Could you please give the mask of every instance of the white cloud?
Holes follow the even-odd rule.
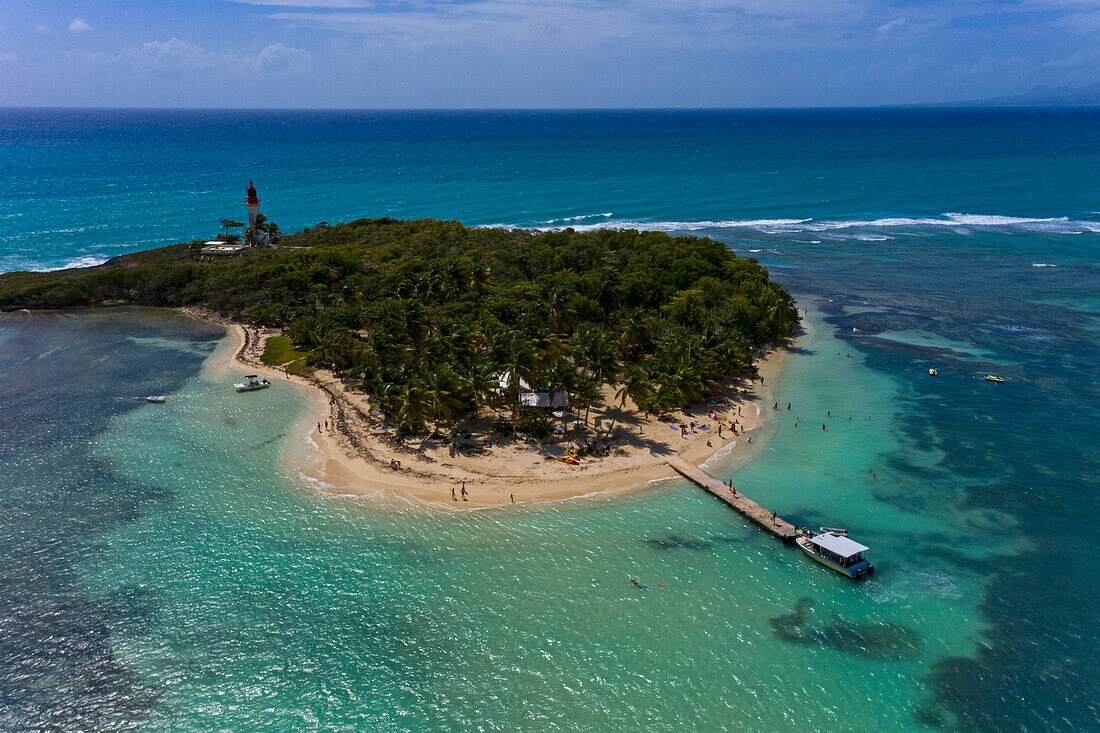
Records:
[[[95,29],[85,19],[78,17],[72,21],[68,27],[69,32],[89,32]]]
[[[877,28],[877,36],[881,38],[886,36],[894,29],[899,29],[905,26],[908,22],[908,17],[903,16],[882,25]]]
[[[303,72],[312,62],[313,56],[310,52],[278,43],[267,46],[255,54],[239,54],[215,51],[175,38],[164,42],[154,41],[147,42],[138,47],[130,48],[117,55],[96,54],[91,57],[92,62],[107,66],[125,66],[137,71],[172,72],[190,72],[213,71],[229,76],[245,73],[278,74],[297,74]]]
[[[472,46],[480,45],[526,47],[542,41],[548,50],[569,47],[595,48],[631,44],[670,53],[682,53],[685,48],[742,51],[752,48],[805,48],[836,47],[852,37],[853,28],[861,25],[871,33],[893,17],[871,0],[636,0],[594,3],[589,0],[470,0],[411,0],[344,12],[324,12],[309,8],[305,3],[346,0],[265,0],[264,4],[298,8],[269,13],[266,17],[296,27],[362,34],[413,47],[436,44]]]
[[[139,48],[127,50],[121,57],[134,66],[163,71],[168,70],[201,70],[219,66],[219,57],[202,47],[175,38],[166,42],[153,41],[145,43]]]
[[[278,73],[295,74],[303,72],[312,62],[313,56],[310,52],[300,49],[284,46],[280,42],[266,47],[253,57],[246,57],[243,61],[246,65],[251,64],[261,73]]]
[[[338,9],[369,8],[375,4],[369,0],[227,0],[232,2],[251,5],[272,6],[316,9]]]

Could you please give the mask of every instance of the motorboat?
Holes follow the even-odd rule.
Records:
[[[796,543],[803,552],[818,562],[849,578],[858,579],[874,574],[874,567],[863,556],[868,547],[850,539],[846,531],[822,527],[819,533],[809,532],[796,538]]]
[[[256,375],[247,375],[244,382],[234,384],[235,389],[240,392],[247,391],[252,391],[266,388],[270,386],[270,382],[266,379],[260,378]]]
[[[929,375],[934,377],[938,375],[937,369],[933,367],[934,368],[929,368],[928,373]]]
[[[166,396],[146,396],[146,401],[150,403],[160,404],[166,401]]]
[[[984,378],[985,381],[1000,383],[1002,383],[1005,381],[1002,377],[994,375],[986,375]]]

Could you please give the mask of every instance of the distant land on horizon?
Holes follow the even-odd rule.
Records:
[[[1100,83],[1077,87],[1054,87],[1039,85],[1022,94],[981,99],[968,102],[957,102],[937,104],[933,106],[955,106],[959,105],[988,106],[1085,106],[1100,105]]]

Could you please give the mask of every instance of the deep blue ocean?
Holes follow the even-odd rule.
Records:
[[[728,510],[687,487],[577,505],[453,518],[413,509],[398,513],[319,497],[301,487],[267,446],[286,440],[304,403],[273,390],[262,416],[249,415],[198,371],[220,336],[201,323],[145,310],[0,315],[0,730],[328,728],[383,730],[812,729],[1100,730],[1100,570],[1095,541],[1100,526],[1100,109],[929,109],[780,111],[486,112],[0,111],[0,271],[81,266],[143,248],[216,235],[222,218],[244,219],[244,188],[254,180],[266,215],[286,230],[365,217],[441,217],[479,226],[644,228],[712,237],[761,262],[798,297],[813,331],[778,386],[809,418],[827,410],[860,418],[813,439],[781,420],[764,454],[735,475],[739,484],[802,524],[846,521],[875,551],[876,579],[852,587],[740,526]],[[601,596],[607,569],[681,581],[682,596]],[[133,399],[151,391],[175,396],[163,407]]]

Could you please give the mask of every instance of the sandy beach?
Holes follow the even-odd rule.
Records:
[[[676,455],[697,466],[718,459],[727,467],[749,461],[766,440],[772,420],[773,385],[789,352],[786,348],[773,348],[757,363],[763,380],[728,385],[725,396],[665,415],[663,420],[637,412],[629,401],[619,410],[609,389],[602,407],[590,409],[587,425],[574,428],[557,442],[544,445],[490,433],[483,429],[458,442],[459,451],[452,455],[450,440],[419,437],[400,439],[369,405],[367,396],[350,390],[328,370],[318,370],[306,378],[260,362],[266,339],[280,332],[232,322],[202,311],[186,310],[189,315],[225,326],[234,340],[230,348],[219,351],[206,368],[241,369],[268,378],[275,388],[289,382],[301,387],[311,400],[309,412],[297,429],[309,438],[292,445],[286,457],[287,467],[333,495],[402,497],[442,508],[465,509],[570,499],[589,495],[626,493],[676,475],[666,461]],[[607,455],[582,457],[576,466],[553,459],[598,434],[611,447]],[[564,425],[583,418],[583,413],[558,420]],[[400,461],[401,468],[395,471],[392,461]]]

